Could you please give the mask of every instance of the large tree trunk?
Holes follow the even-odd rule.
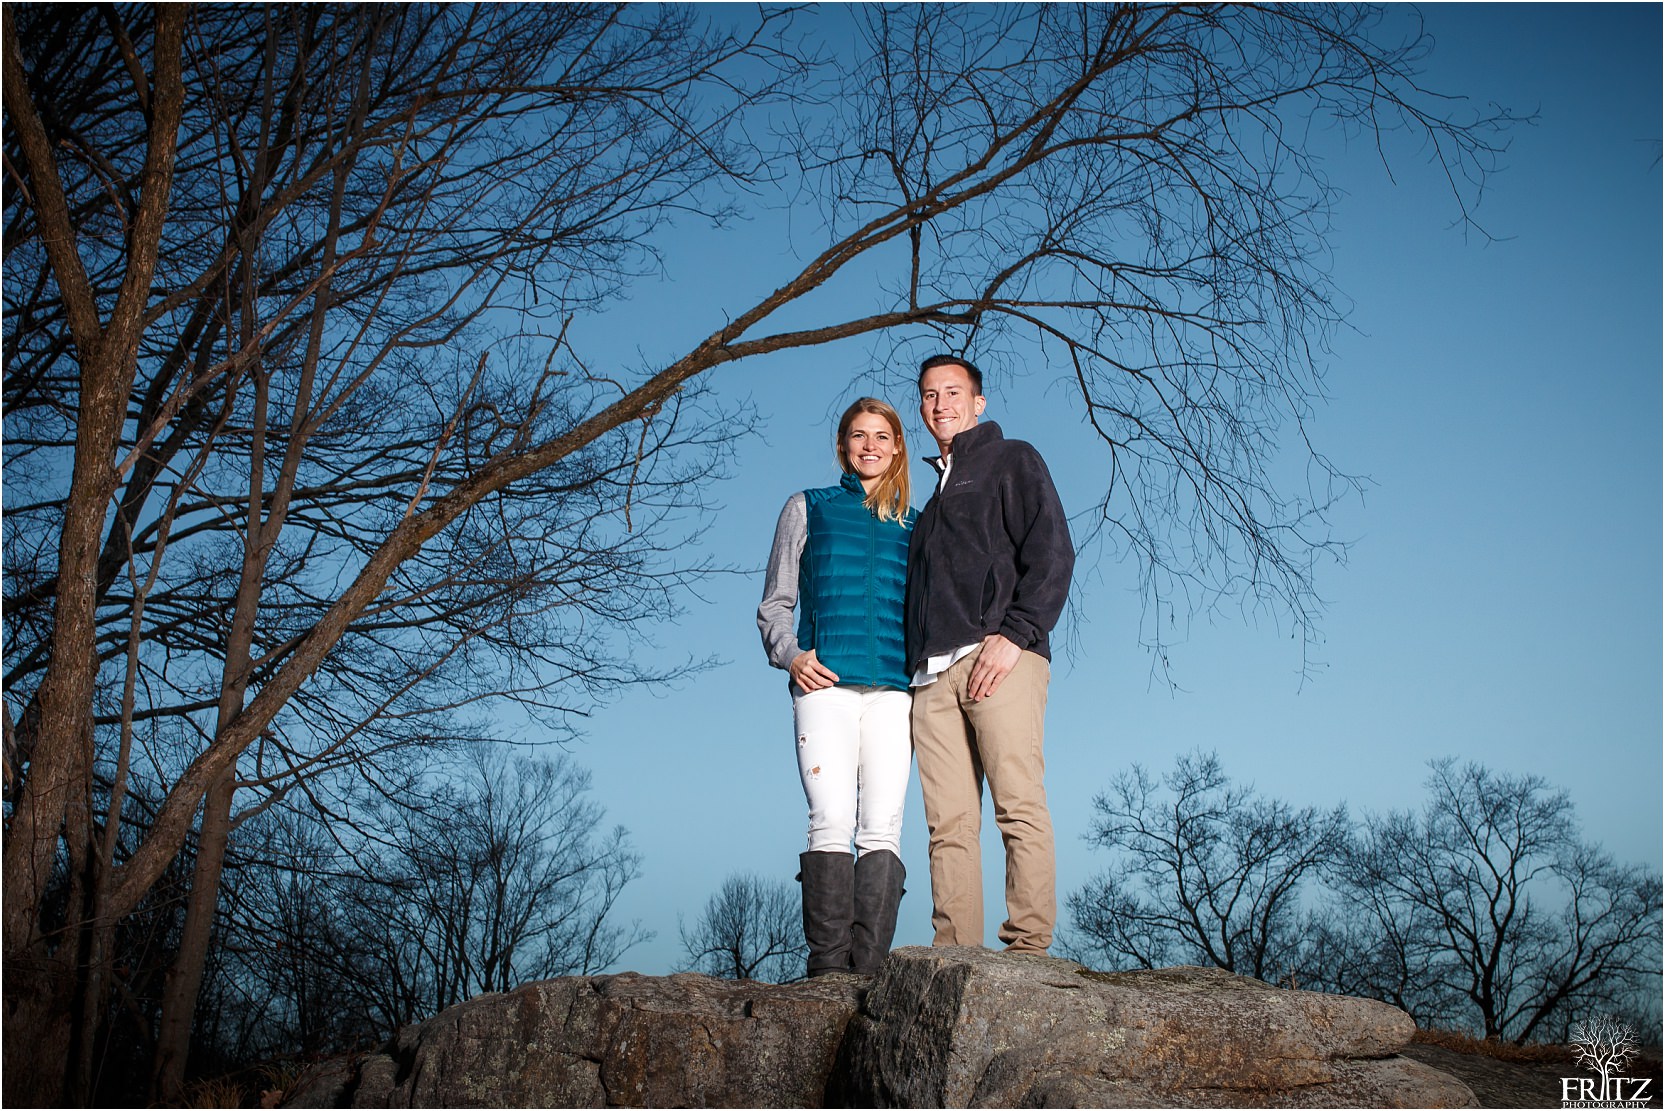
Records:
[[[71,1106],[91,1106],[95,1095],[94,1086],[98,1057],[105,1032],[108,998],[113,974],[115,923],[100,911],[100,904],[95,904],[85,930],[85,957],[81,969],[77,1006],[71,1029],[71,1060],[64,1101]],[[98,869],[96,882],[101,890],[106,881],[104,863],[100,861],[93,866]]]
[[[225,855],[229,838],[231,807],[236,788],[233,767],[215,783],[205,799],[195,867],[178,951],[166,977],[152,1077],[153,1098],[165,1103],[176,1103],[182,1093],[196,1008],[213,931]]]
[[[5,976],[3,1090],[0,1099],[8,1107],[47,1107],[65,1104],[65,1081],[69,1068],[74,989],[73,969],[56,966],[46,957],[34,963],[7,960]]]
[[[215,924],[221,880],[231,827],[231,808],[236,791],[235,756],[205,793],[193,875],[179,947],[167,974],[152,1072],[152,1095],[165,1102],[177,1102],[183,1090],[196,1008]],[[248,484],[249,517],[245,529],[239,586],[226,641],[216,731],[217,739],[243,708],[252,669],[252,652],[263,581],[272,547],[281,529],[295,470],[292,465],[283,467],[269,518],[262,518],[258,508],[265,502],[265,442],[270,406],[270,380],[263,371],[254,371],[253,445]],[[243,350],[256,350],[253,299],[252,251],[243,250],[240,268],[240,339]],[[291,449],[309,393],[303,388],[291,433]]]
[[[184,9],[165,5],[156,14],[154,77],[142,93],[151,106],[149,141],[130,241],[129,264],[108,321],[103,321],[76,249],[77,235],[55,166],[51,140],[34,105],[14,24],[4,21],[3,101],[16,132],[53,275],[63,299],[80,367],[75,453],[59,548],[50,663],[38,694],[34,736],[20,746],[30,753],[28,769],[17,793],[4,847],[5,1081],[7,1104],[58,1103],[72,1072],[72,1026],[87,922],[73,899],[62,931],[49,938],[41,931],[41,908],[59,856],[60,839],[90,836],[93,698],[98,668],[95,644],[97,573],[107,509],[120,481],[114,463],[136,365],[136,352],[166,216],[182,106],[181,59]],[[70,859],[88,860],[80,845]]]

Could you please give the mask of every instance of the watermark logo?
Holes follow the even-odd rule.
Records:
[[[1562,1108],[1589,1108],[1644,1107],[1649,1103],[1652,1078],[1625,1076],[1624,1068],[1638,1052],[1637,1038],[1629,1026],[1609,1016],[1600,1016],[1573,1024],[1571,1045],[1576,1061],[1595,1076],[1562,1077]]]

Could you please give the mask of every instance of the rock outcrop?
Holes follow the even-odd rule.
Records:
[[[856,1012],[864,985],[853,977],[825,978],[791,986],[724,980],[693,974],[651,977],[628,973],[604,977],[571,977],[533,983],[509,993],[480,996],[402,1031],[380,1053],[333,1061],[302,1077],[284,1107],[820,1107],[845,1026]]]
[[[1373,1000],[1287,990],[1221,971],[1186,967],[1140,972],[1094,973],[1063,959],[1006,956],[975,948],[899,950],[847,1029],[829,1086],[829,1100],[844,1106],[907,1107],[1444,1107],[1477,1105],[1471,1092],[1453,1077],[1397,1055],[1415,1029],[1403,1011]]]
[[[1178,968],[1147,972],[1096,973],[1059,959],[1009,956],[975,948],[908,948],[895,951],[875,982],[835,976],[784,987],[691,975],[564,978],[470,1001],[400,1033],[381,1053],[328,1063],[302,1078],[285,1105],[299,1107],[491,1106],[626,1107],[764,1106],[1017,1107],[1448,1107],[1477,1105],[1472,1093],[1452,1076],[1398,1055],[1414,1029],[1404,1012],[1374,1001],[1287,990],[1215,970]]]

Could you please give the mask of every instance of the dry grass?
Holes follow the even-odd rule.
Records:
[[[244,1095],[243,1087],[228,1076],[196,1081],[187,1086],[181,1106],[187,1109],[236,1108],[242,1106]]]
[[[1479,1039],[1465,1033],[1447,1030],[1418,1028],[1412,1038],[1412,1042],[1429,1044],[1460,1053],[1485,1056],[1511,1063],[1568,1063],[1574,1060],[1573,1052],[1565,1045],[1550,1043],[1534,1043],[1523,1045],[1494,1040]]]
[[[236,1108],[243,1107],[276,1107],[285,1099],[296,1082],[298,1071],[294,1063],[272,1062],[218,1077],[197,1080],[188,1085],[180,1106],[187,1109]]]
[[[264,1064],[253,1070],[259,1097],[258,1105],[262,1108],[275,1108],[288,1096],[294,1087],[299,1075],[298,1067],[292,1062],[274,1062]]]

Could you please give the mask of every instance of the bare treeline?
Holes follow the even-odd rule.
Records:
[[[1421,1025],[1469,1031],[1480,1037],[1516,1041],[1566,1041],[1573,1026],[1599,1014],[1621,1013],[1657,1036],[1661,973],[1661,876],[1642,865],[1623,864],[1582,836],[1570,797],[1538,776],[1498,774],[1472,762],[1433,761],[1423,806],[1350,820],[1346,807],[1293,807],[1228,778],[1214,754],[1182,754],[1160,780],[1137,765],[1097,798],[1090,840],[1113,856],[1108,870],[1070,896],[1071,948],[1099,967],[1131,968],[1196,962],[1291,986],[1383,999],[1407,1011]]]

